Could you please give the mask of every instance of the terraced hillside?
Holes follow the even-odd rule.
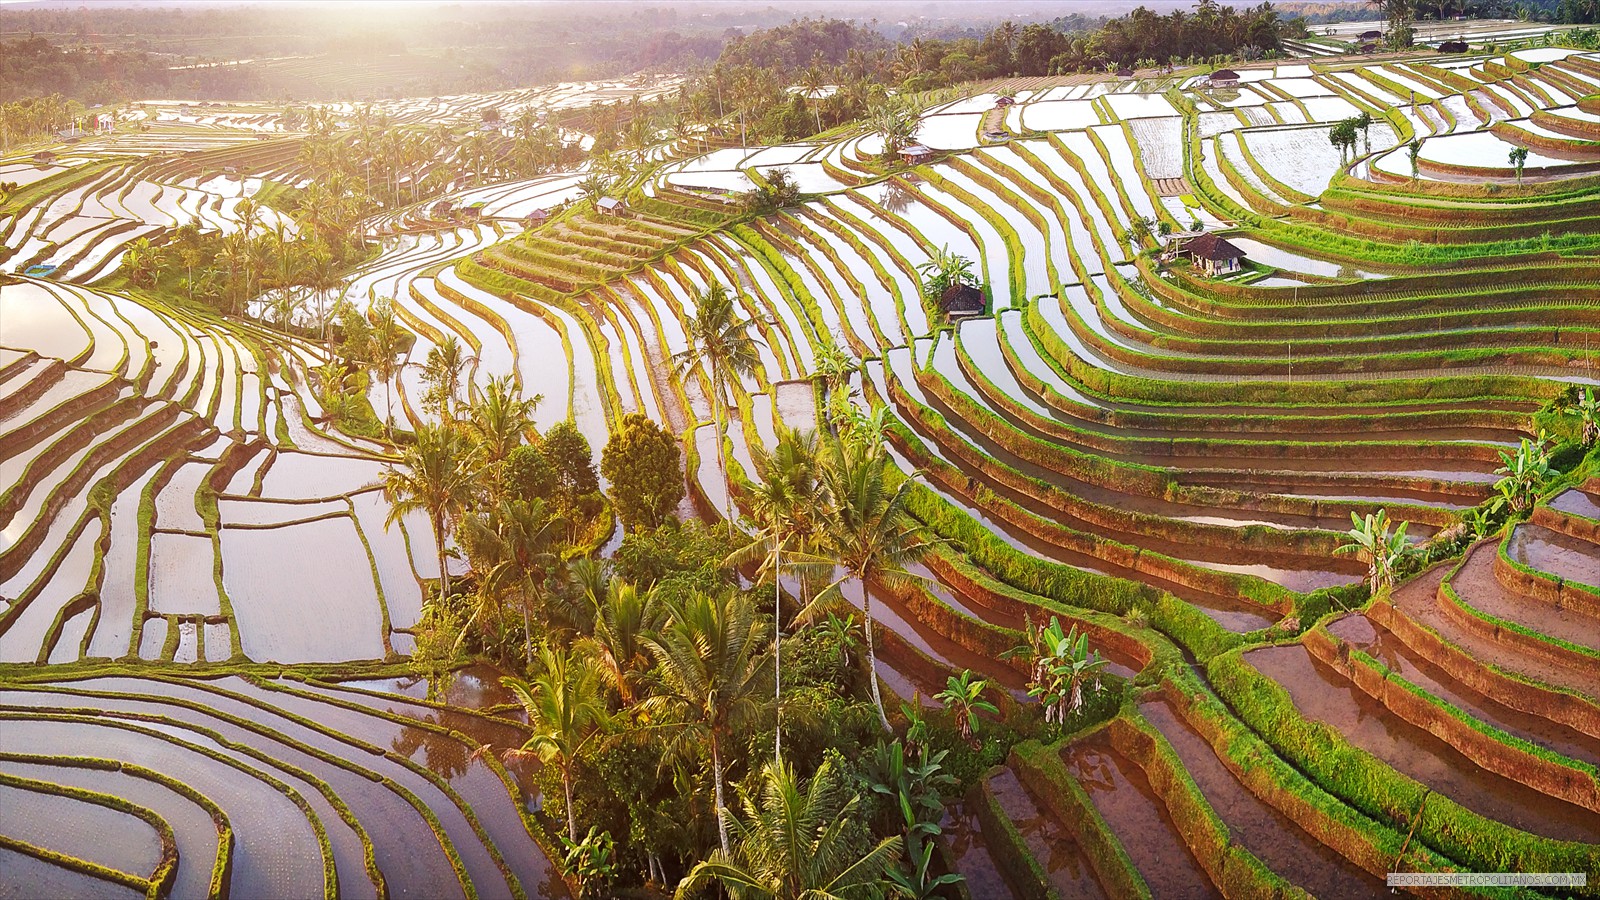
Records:
[[[611,189],[615,216],[583,197],[580,172],[473,187],[449,195],[477,221],[442,220],[431,203],[390,210],[367,223],[383,248],[341,291],[357,307],[388,296],[413,342],[389,383],[373,377],[367,399],[405,431],[436,419],[419,372],[430,351],[453,338],[468,351],[467,381],[509,375],[540,403],[540,429],[570,418],[596,448],[627,413],[642,412],[683,438],[693,516],[749,504],[745,478],[780,424],[815,426],[839,414],[821,386],[818,360],[837,346],[859,363],[844,401],[890,412],[889,451],[904,474],[920,473],[910,506],[939,547],[917,571],[927,582],[876,593],[883,683],[901,697],[931,696],[967,668],[1026,698],[1024,666],[1000,656],[1045,617],[1082,629],[1136,691],[1107,726],[1058,744],[1022,743],[950,817],[946,853],[976,896],[1372,896],[1388,871],[1587,872],[1600,885],[1600,468],[1549,404],[1571,386],[1598,386],[1600,54],[1544,50],[1244,67],[1237,86],[1210,87],[1204,75],[1030,80],[923,110],[915,166],[884,157],[883,137],[855,127],[813,143],[684,154],[686,142],[640,154],[640,174]],[[425,519],[389,525],[378,481],[396,448],[334,430],[317,397],[318,343],[156,296],[101,287],[127,242],[197,219],[209,230],[237,228],[236,198],[306,174],[253,136],[233,182],[138,153],[65,156],[17,194],[0,226],[0,530],[0,792],[31,815],[0,818],[0,883],[59,886],[61,894],[561,896],[550,826],[524,772],[507,771],[497,752],[527,738],[504,696],[469,676],[449,705],[412,697],[402,668],[437,567]],[[700,296],[729,285],[762,338],[758,364],[736,382],[728,485],[721,479],[710,380],[673,374]],[[1381,510],[1408,525],[1417,572],[1371,598],[1365,563],[1337,551],[1352,520]],[[1525,515],[1481,529],[1507,456],[1548,428],[1554,469]],[[952,323],[924,295],[921,266],[945,251],[972,260],[984,314]],[[802,201],[761,216],[732,201],[783,168]],[[1184,256],[1199,231],[1244,253],[1240,272],[1214,278]],[[462,115],[505,99],[443,98],[406,105],[413,116]],[[1329,142],[1330,125],[1366,113],[1371,121],[1343,151]],[[230,138],[249,123],[193,121]],[[104,847],[102,824],[136,837]],[[58,265],[49,279],[23,274],[44,259]],[[0,180],[31,165],[0,161]]]

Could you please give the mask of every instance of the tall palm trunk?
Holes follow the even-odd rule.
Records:
[[[724,794],[723,769],[720,751],[720,742],[714,729],[710,738],[713,765],[716,815],[722,852],[726,855],[731,854],[729,834],[724,813],[726,808]]]
[[[892,728],[887,718],[881,694],[876,668],[874,626],[871,608],[871,591],[866,573],[864,572],[861,579],[863,595],[863,607],[865,623],[866,642],[871,695],[885,732],[891,732]]]
[[[566,815],[567,819],[569,840],[576,842],[577,838],[577,828],[573,803],[573,790],[570,760],[562,768]]]
[[[719,474],[725,497],[724,513],[730,539],[734,534],[734,521],[732,515],[732,491],[727,472],[725,442],[726,426],[724,422],[725,412],[725,405],[723,401],[723,387],[721,379],[714,375],[713,380],[713,401]]]
[[[774,541],[774,581],[775,585],[774,600],[774,692],[776,721],[775,728],[775,761],[781,764],[781,732],[782,728],[781,705],[781,542]]]
[[[443,513],[439,512],[434,514],[432,522],[440,571],[442,590],[441,597],[447,597],[450,593],[450,584],[445,555],[444,540]]]
[[[525,666],[531,667],[532,659],[531,628],[529,608],[529,601],[532,595],[530,578],[522,593],[522,608],[524,624],[525,644]]]

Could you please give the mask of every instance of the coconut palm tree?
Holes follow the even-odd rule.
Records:
[[[593,608],[594,626],[592,635],[581,640],[581,644],[595,660],[601,677],[616,691],[624,707],[632,707],[643,694],[642,679],[649,666],[648,641],[655,639],[668,621],[669,609],[649,588],[642,590],[622,579],[608,579],[600,592],[588,591],[588,598]]]
[[[459,395],[462,372],[470,358],[454,334],[447,334],[442,341],[429,351],[423,370],[423,378],[430,386],[427,397],[438,405],[440,418],[447,422],[453,422],[453,411]]]
[[[885,732],[890,730],[878,683],[872,610],[872,584],[881,582],[892,587],[910,580],[901,567],[920,558],[930,545],[920,537],[906,509],[914,479],[907,478],[891,489],[888,479],[889,460],[879,447],[869,447],[865,441],[846,441],[832,445],[822,468],[822,487],[829,500],[818,543],[824,553],[814,561],[835,563],[845,569],[845,576],[830,584],[811,605],[821,611],[819,604],[838,598],[841,584],[848,579],[860,580],[871,694]]]
[[[738,853],[721,850],[695,866],[677,889],[676,898],[696,897],[710,883],[720,884],[735,900],[824,900],[876,896],[884,879],[902,854],[902,839],[898,836],[882,839],[863,854],[852,826],[860,800],[850,789],[831,761],[824,761],[804,788],[790,767],[775,762],[764,767],[759,795],[742,792],[743,819],[728,816],[738,837]]]
[[[719,471],[723,484],[728,484],[726,460],[724,410],[730,385],[737,377],[752,374],[760,362],[758,350],[763,343],[748,332],[753,320],[741,318],[732,297],[722,285],[714,282],[696,299],[696,311],[687,323],[686,334],[689,348],[673,356],[675,374],[683,381],[697,370],[707,375],[711,383],[714,423],[716,427]],[[730,490],[724,512],[731,538],[734,526]]]
[[[532,416],[543,395],[525,399],[510,375],[491,378],[476,401],[469,406],[463,424],[477,448],[483,463],[489,467],[497,466],[514,449],[522,443],[533,427]]]
[[[1405,536],[1408,523],[1402,522],[1392,533],[1385,508],[1374,514],[1368,514],[1363,518],[1351,513],[1353,527],[1347,532],[1350,542],[1339,547],[1336,552],[1357,555],[1360,560],[1368,564],[1368,586],[1373,593],[1392,586],[1395,580],[1395,568],[1408,549]]]
[[[373,368],[373,374],[383,381],[386,407],[385,424],[386,432],[392,429],[392,383],[400,367],[399,356],[405,350],[404,331],[396,320],[392,299],[384,297],[371,300],[368,309],[368,318],[372,327],[368,335],[369,346],[368,351]]]
[[[448,426],[435,427],[424,424],[417,428],[414,442],[404,449],[399,463],[387,468],[384,474],[384,493],[391,506],[386,522],[386,528],[415,511],[422,511],[429,517],[437,552],[443,596],[449,596],[450,586],[444,546],[445,536],[455,518],[471,498],[476,482],[476,474],[469,469],[469,450],[458,431]]]
[[[598,675],[591,661],[575,653],[542,646],[540,654],[540,670],[530,683],[514,677],[502,678],[502,684],[514,693],[526,712],[532,733],[522,747],[507,754],[512,757],[519,754],[535,755],[542,763],[558,765],[562,775],[569,840],[577,842],[577,828],[573,797],[573,770],[576,759],[586,744],[606,728],[609,718]]]
[[[780,717],[775,732],[775,760],[781,762],[781,701],[782,571],[784,550],[806,548],[814,543],[819,533],[821,499],[818,482],[818,445],[815,433],[782,427],[778,436],[778,443],[769,454],[758,446],[756,463],[759,478],[750,497],[751,517],[759,531],[754,539],[730,558],[730,563],[737,565],[762,555],[765,575],[772,579],[774,593],[773,609],[774,697]]]
[[[659,637],[647,639],[646,646],[657,664],[659,683],[656,693],[638,704],[642,714],[670,729],[669,756],[682,757],[702,747],[710,752],[721,852],[731,854],[725,795],[726,750],[736,735],[745,732],[765,715],[771,683],[762,625],[751,602],[732,592],[718,596],[695,591],[671,609],[671,620]]]
[[[479,574],[478,592],[483,602],[472,616],[481,620],[481,612],[499,608],[503,597],[514,595],[520,600],[525,636],[525,661],[532,662],[530,605],[541,597],[545,576],[561,559],[562,539],[568,528],[566,520],[549,509],[541,498],[502,497],[486,514],[468,516],[461,530],[462,541],[477,571],[479,560],[485,564]]]

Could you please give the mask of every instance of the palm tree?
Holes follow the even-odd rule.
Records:
[[[592,635],[583,639],[582,644],[595,659],[601,677],[615,689],[624,707],[632,707],[642,695],[641,680],[649,665],[648,642],[657,638],[668,620],[669,609],[650,589],[640,590],[634,585],[620,579],[608,579],[602,592],[589,591],[588,598],[593,607],[594,626]]]
[[[1363,518],[1351,513],[1353,527],[1347,532],[1350,542],[1339,547],[1335,552],[1356,554],[1360,560],[1368,564],[1368,585],[1373,594],[1392,586],[1396,577],[1395,568],[1407,550],[1405,534],[1409,523],[1403,522],[1391,533],[1386,509],[1381,509],[1375,514],[1368,514]]]
[[[826,550],[820,561],[831,561],[844,568],[846,574],[818,595],[817,602],[836,598],[843,580],[856,579],[861,583],[871,693],[885,731],[891,730],[882,701],[876,669],[875,640],[871,601],[874,581],[892,585],[909,579],[901,567],[920,558],[930,545],[919,536],[906,508],[914,479],[908,477],[892,490],[888,484],[889,459],[879,448],[858,440],[834,444],[821,473],[824,491],[829,500],[818,543]]]
[[[973,271],[973,261],[951,251],[947,245],[934,251],[929,260],[916,266],[921,277],[924,297],[931,301],[938,301],[947,289],[956,284],[976,285],[978,280]]]
[[[470,499],[476,483],[476,474],[468,469],[468,449],[458,431],[448,426],[435,427],[424,424],[416,429],[414,442],[404,450],[398,466],[391,466],[384,472],[384,493],[391,505],[385,528],[400,521],[410,512],[423,511],[430,520],[437,552],[443,596],[449,596],[450,586],[444,547],[445,536],[454,518]]]
[[[873,896],[902,853],[902,840],[898,835],[881,840],[863,855],[857,849],[859,837],[852,828],[860,798],[851,792],[831,761],[824,761],[803,789],[792,768],[775,762],[764,767],[759,797],[742,792],[743,820],[728,816],[739,839],[737,856],[724,849],[694,867],[675,892],[677,898],[696,897],[707,884],[718,883],[736,900],[827,900]]]
[[[152,246],[147,238],[139,238],[130,244],[124,256],[123,263],[127,269],[129,280],[135,285],[142,286],[157,269]]]
[[[915,110],[897,100],[888,100],[868,110],[867,120],[870,130],[881,135],[884,141],[884,155],[892,155],[913,141],[921,123]]]
[[[454,334],[447,334],[439,344],[429,350],[424,366],[423,377],[430,385],[429,396],[438,405],[440,418],[447,422],[453,421],[453,409],[458,397],[462,372],[469,358]]]
[[[545,574],[560,561],[560,548],[569,524],[561,516],[549,511],[543,499],[503,497],[483,515],[471,515],[464,521],[461,531],[462,542],[479,575],[478,593],[480,602],[472,617],[486,627],[482,613],[500,608],[502,599],[511,593],[519,597],[525,636],[525,661],[532,663],[530,604],[541,595]]]
[[[541,670],[530,683],[514,677],[501,678],[502,684],[514,693],[525,710],[533,733],[521,748],[506,755],[532,754],[545,764],[555,763],[561,769],[569,840],[577,841],[577,828],[573,797],[573,768],[577,757],[589,740],[602,733],[609,719],[597,672],[589,660],[574,653],[543,646],[540,653]]]
[[[723,412],[730,384],[738,376],[750,375],[760,362],[758,351],[763,342],[748,333],[753,320],[741,318],[732,297],[720,283],[713,282],[697,299],[695,313],[685,328],[689,348],[673,356],[676,377],[685,380],[696,370],[704,372],[711,382],[714,423],[716,427],[719,471],[724,486],[728,483],[724,441],[725,425]],[[731,537],[733,533],[732,498],[729,490],[724,511]]]
[[[775,760],[781,762],[781,722],[782,554],[785,547],[804,548],[814,543],[819,531],[818,445],[815,433],[782,427],[778,436],[778,443],[770,454],[758,448],[756,462],[760,476],[751,496],[752,517],[760,531],[752,542],[733,555],[729,562],[737,564],[747,561],[756,553],[765,554],[764,569],[773,582],[774,596],[773,614],[774,694],[779,720],[775,730]]]
[[[469,406],[464,425],[475,444],[484,463],[490,467],[496,466],[520,444],[533,427],[532,417],[537,405],[542,399],[542,395],[524,399],[511,376],[490,378],[476,402]]]
[[[662,722],[676,734],[668,749],[680,757],[693,749],[706,746],[711,756],[721,852],[731,853],[725,799],[725,748],[734,735],[746,731],[762,717],[771,688],[763,638],[763,627],[751,602],[735,593],[714,596],[697,590],[673,607],[670,621],[659,637],[647,639],[646,645],[658,665],[659,691],[638,706],[650,720]]]
[[[392,299],[385,297],[372,300],[368,309],[368,317],[372,327],[369,333],[369,356],[374,369],[373,374],[382,380],[384,385],[386,409],[385,424],[386,431],[392,429],[392,383],[400,366],[398,358],[404,348],[404,332],[397,322]]]

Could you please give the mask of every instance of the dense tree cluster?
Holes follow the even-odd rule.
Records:
[[[1600,3],[1595,0],[1406,0],[1416,21],[1440,21],[1459,17],[1471,19],[1513,19],[1570,24],[1584,24],[1600,22]],[[1290,0],[1275,4],[1281,16],[1302,18],[1308,26],[1371,19],[1375,15],[1373,6],[1366,3],[1351,3],[1338,0]]]
[[[878,32],[836,20],[807,19],[731,41],[713,65],[693,80],[684,93],[688,108],[698,117],[736,122],[750,140],[777,141],[794,139],[866,116],[891,91],[920,91],[986,78],[1043,75],[1276,54],[1285,27],[1269,2],[1248,9],[1222,5],[1215,0],[1200,0],[1192,11],[1176,10],[1164,17],[1143,7],[1116,19],[1097,19],[1075,15],[1051,22],[1020,26],[1009,20],[986,32],[945,38],[917,37],[900,45],[889,45]]]
[[[247,67],[173,68],[170,61],[139,51],[106,51],[96,47],[62,49],[40,36],[0,42],[0,101],[59,94],[92,104],[154,96],[188,96],[235,99],[251,96],[259,90],[260,82],[255,72]]]

